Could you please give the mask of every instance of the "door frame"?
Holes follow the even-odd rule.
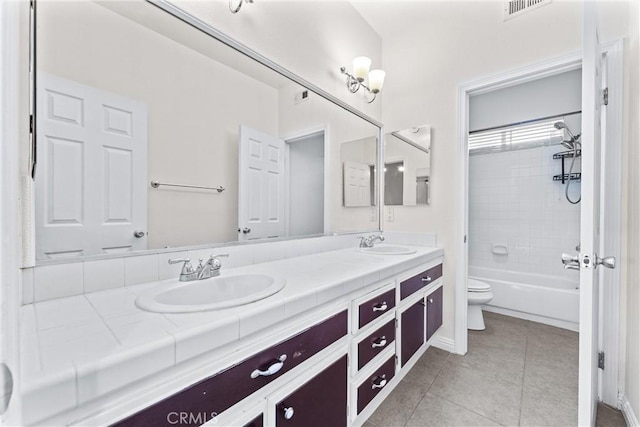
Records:
[[[0,58],[0,134],[2,142],[0,146],[0,228],[2,235],[0,242],[0,302],[3,312],[3,320],[0,324],[0,364],[6,364],[11,372],[13,387],[6,411],[0,414],[0,425],[21,425],[22,409],[19,347],[19,324],[22,278],[21,272],[23,241],[29,243],[28,236],[23,236],[21,224],[21,205],[24,195],[21,191],[27,192],[31,183],[29,175],[20,177],[25,165],[19,165],[20,153],[28,137],[29,97],[23,96],[29,92],[30,75],[26,73],[28,65],[25,61],[24,47],[19,41],[29,38],[32,24],[29,19],[31,10],[28,2],[0,2],[0,44],[3,54]]]
[[[468,263],[468,151],[469,97],[569,71],[580,68],[582,63],[582,51],[579,50],[550,59],[460,83],[457,90],[457,201],[455,227],[456,231],[456,239],[455,252],[457,256],[456,268],[455,297],[454,351],[458,354],[467,354],[467,295]],[[620,326],[619,305],[620,281],[620,268],[618,268],[613,285],[606,292],[602,307],[604,315],[603,327],[607,332],[607,338],[603,343],[603,349],[607,355],[607,370],[602,373],[600,398],[609,405],[619,407],[619,371],[622,367],[619,362],[619,350],[618,346]],[[622,167],[622,111],[623,39],[602,44],[602,50],[607,59],[608,84],[610,101],[607,107],[607,145],[613,148],[610,159],[614,162],[616,155]],[[607,229],[616,234],[619,256],[621,248],[622,193],[620,189],[621,177],[605,187],[611,193],[609,208],[612,220]],[[613,187],[617,182],[618,188],[613,192]]]
[[[323,134],[324,152],[324,187],[323,196],[324,200],[323,207],[323,234],[326,235],[329,229],[329,214],[328,210],[329,190],[328,176],[329,166],[329,123],[323,125],[317,126],[294,132],[285,135],[282,138],[285,143],[285,193],[284,197],[285,207],[285,233],[286,237],[291,237],[289,233],[290,227],[290,190],[289,186],[290,168],[290,144],[298,140],[320,134]]]

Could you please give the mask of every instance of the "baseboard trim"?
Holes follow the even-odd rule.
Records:
[[[435,336],[429,341],[429,345],[437,348],[451,353],[455,353],[455,342],[453,339],[441,337],[439,336]]]
[[[634,412],[628,399],[624,394],[620,399],[621,403],[621,410],[625,419],[627,426],[632,427],[639,427],[640,425],[638,418]]]

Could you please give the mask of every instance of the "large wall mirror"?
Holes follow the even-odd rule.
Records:
[[[347,110],[281,74],[150,3],[142,1],[118,2],[77,2],[38,2],[36,10],[36,136],[35,223],[37,260],[66,259],[105,254],[123,254],[143,250],[361,231],[380,230],[379,222],[369,206],[376,205],[375,174],[369,176],[367,205],[351,206],[345,201],[343,152],[347,151],[353,163],[374,165],[381,131],[376,121]],[[358,154],[348,146],[367,143],[369,148]]]
[[[431,126],[424,125],[392,132],[385,134],[384,185],[384,205],[389,206],[413,206],[430,204],[431,154]]]

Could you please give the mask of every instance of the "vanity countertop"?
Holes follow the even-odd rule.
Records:
[[[270,326],[344,296],[386,278],[420,265],[443,255],[442,248],[411,246],[416,252],[409,255],[376,255],[359,252],[355,247],[229,269],[222,268],[222,273],[248,273],[265,274],[286,279],[286,286],[280,292],[265,299],[239,307],[198,313],[168,314],[147,312],[135,306],[135,299],[141,292],[168,281],[148,283],[26,305],[21,308],[21,369],[24,413],[33,419],[24,419],[25,423],[32,423],[64,410],[83,405],[108,393],[198,356],[243,338]]]

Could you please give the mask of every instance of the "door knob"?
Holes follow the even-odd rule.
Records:
[[[246,227],[242,229],[242,233],[244,234],[247,234],[251,232],[251,229]]]
[[[566,265],[569,264],[575,263],[579,263],[579,256],[577,255],[572,255],[564,253],[562,255],[562,263]]]
[[[135,230],[133,234],[135,238],[140,238],[144,237],[146,233],[144,231],[140,230]]]
[[[615,257],[609,257],[599,258],[596,253],[595,260],[596,258],[595,263],[596,267],[600,265],[602,265],[605,267],[610,269],[614,269],[616,265],[616,261]]]

